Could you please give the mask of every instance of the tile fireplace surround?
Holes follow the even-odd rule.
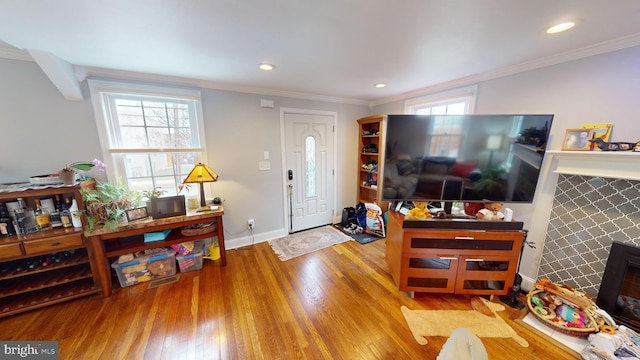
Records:
[[[545,278],[583,290],[596,299],[611,245],[613,240],[640,247],[640,152],[599,152],[549,151],[552,161],[556,162],[554,172],[559,174],[538,272],[538,279]]]

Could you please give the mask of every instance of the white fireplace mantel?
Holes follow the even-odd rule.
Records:
[[[552,207],[554,202],[558,177],[558,174],[633,180],[640,180],[640,152],[588,151],[570,151],[550,150],[545,153],[544,161],[542,166],[540,180],[533,203],[527,213],[523,208],[521,215],[527,216],[524,223],[530,231],[527,240],[537,245],[535,249],[525,247],[520,266],[519,272],[523,279],[522,288],[529,291],[537,280],[541,256],[543,251]]]
[[[553,172],[563,174],[587,176],[636,180],[640,180],[640,152],[618,151],[564,151],[552,150],[546,152],[546,156],[550,156],[550,160],[554,162],[551,167]]]

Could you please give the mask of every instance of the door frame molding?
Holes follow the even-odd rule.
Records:
[[[328,111],[307,109],[280,107],[280,126],[281,148],[282,174],[282,183],[284,218],[283,225],[287,233],[289,233],[290,225],[289,210],[289,193],[287,176],[285,126],[285,115],[288,114],[315,115],[322,115],[331,116],[333,119],[333,160],[333,175],[331,180],[333,183],[333,200],[332,219],[335,219],[337,202],[337,175],[336,171],[337,163],[337,123],[338,113],[333,111]]]

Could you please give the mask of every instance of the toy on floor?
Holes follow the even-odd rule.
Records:
[[[364,231],[364,229],[360,226],[357,224],[353,223],[349,223],[349,224],[343,227],[343,231],[348,234],[362,234]]]
[[[527,305],[532,314],[545,325],[564,334],[580,337],[586,337],[601,331],[611,331],[616,327],[615,323],[607,313],[597,307],[594,301],[583,291],[574,289],[567,285],[554,283],[548,279],[541,279],[527,295]]]

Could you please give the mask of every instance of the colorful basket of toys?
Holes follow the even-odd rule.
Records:
[[[548,326],[564,334],[579,337],[585,337],[593,333],[600,331],[600,327],[604,325],[604,321],[597,311],[597,307],[590,297],[584,292],[575,290],[566,285],[560,284],[556,284],[546,279],[542,279],[527,295],[527,307],[535,317]]]

